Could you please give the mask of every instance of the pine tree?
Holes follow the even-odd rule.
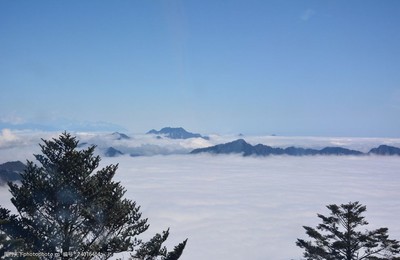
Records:
[[[148,260],[153,260],[160,259],[158,256],[161,256],[161,260],[178,260],[181,255],[186,244],[187,239],[175,247],[172,252],[167,252],[167,248],[161,245],[165,242],[169,235],[169,229],[160,234],[156,234],[156,236],[152,238],[149,242],[142,244],[141,248],[133,255],[132,254],[133,259]]]
[[[13,215],[10,215],[10,210],[2,208],[0,208],[0,226],[3,228],[0,232],[0,256],[4,256],[6,252],[12,252],[19,251],[24,248],[23,229],[18,223]]]
[[[99,165],[100,157],[94,155],[95,146],[80,150],[78,148],[79,141],[68,133],[64,133],[57,139],[43,140],[44,144],[40,145],[42,154],[34,156],[41,166],[37,165],[30,161],[22,177],[21,184],[9,183],[10,191],[13,197],[11,200],[18,211],[18,215],[10,215],[7,209],[0,208],[0,232],[3,248],[10,247],[14,244],[20,246],[17,242],[23,240],[23,251],[51,253],[60,255],[64,259],[92,259],[94,255],[101,259],[107,259],[117,252],[134,251],[142,248],[145,243],[137,237],[148,229],[147,219],[141,218],[140,208],[134,201],[124,198],[125,190],[120,183],[112,180],[116,172],[118,165],[109,165],[95,172]]]
[[[359,202],[349,203],[338,206],[334,204],[326,206],[331,211],[329,217],[319,214],[317,215],[323,222],[318,225],[316,229],[306,226],[304,226],[307,235],[315,241],[306,241],[302,239],[297,240],[296,245],[304,249],[304,257],[309,260],[357,260],[366,259],[370,260],[389,259],[400,259],[399,255],[400,251],[400,246],[398,241],[389,239],[387,228],[381,228],[371,231],[360,231],[360,227],[369,224],[362,215],[366,210],[366,206],[359,204]]]

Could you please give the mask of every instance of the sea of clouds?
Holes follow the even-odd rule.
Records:
[[[144,239],[170,227],[170,237],[167,242],[169,249],[189,237],[187,246],[181,259],[200,260],[206,259],[210,260],[277,259],[301,259],[302,251],[295,244],[296,238],[307,238],[302,225],[316,226],[319,222],[316,213],[329,214],[325,206],[333,203],[337,204],[358,201],[367,206],[366,218],[370,224],[365,228],[372,229],[388,226],[390,236],[400,241],[400,227],[397,222],[400,211],[400,156],[314,156],[294,157],[290,156],[244,157],[237,155],[202,155],[174,154],[158,155],[133,157],[125,156],[110,158],[103,157],[101,166],[119,163],[119,168],[115,177],[127,190],[125,197],[138,202],[145,218],[149,218],[150,229],[143,235]],[[400,147],[400,139],[364,138],[268,137],[242,137],[251,144],[261,143],[279,147],[296,146],[316,148],[336,144],[344,147],[366,151],[381,144],[388,144]],[[130,140],[114,140],[110,134],[97,135],[78,133],[79,138],[84,142],[102,141],[101,147],[113,144],[124,143],[123,147],[141,147],[147,144],[181,152],[237,139],[237,136],[211,136],[210,140],[199,139],[177,140],[158,139],[147,135],[134,135]],[[58,133],[3,132],[0,139],[0,163],[11,160],[23,160],[40,151],[38,144],[41,138],[57,137]],[[0,188],[0,204],[12,209],[7,188]],[[127,258],[127,254],[118,256]]]
[[[113,133],[109,132],[105,133],[76,132],[72,134],[78,138],[83,148],[89,145],[97,145],[97,154],[104,156],[106,150],[111,146],[127,155],[140,156],[169,155],[174,154],[187,154],[194,149],[207,147],[236,140],[240,138],[244,139],[250,144],[255,145],[260,143],[266,145],[283,148],[294,146],[298,147],[320,149],[330,146],[335,146],[367,152],[372,148],[384,144],[392,146],[400,147],[400,138],[365,138],[343,137],[307,137],[301,136],[297,137],[275,136],[250,136],[228,135],[220,135],[214,134],[210,135],[208,140],[201,138],[179,139],[171,139],[164,137],[158,139],[156,135],[138,134],[129,134],[130,139],[120,139],[118,133]],[[53,138],[57,138],[61,133],[57,132],[21,131],[12,131],[8,129],[4,129],[0,131],[0,163],[11,161],[20,160],[24,162],[26,159],[33,160],[33,153],[40,153],[39,143],[43,143],[41,139],[47,140]]]

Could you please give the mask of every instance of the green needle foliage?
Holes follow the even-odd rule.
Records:
[[[0,250],[6,251],[57,253],[64,259],[92,259],[94,255],[80,255],[76,253],[88,252],[93,253],[100,259],[108,259],[115,253],[128,251],[134,252],[152,244],[154,239],[145,243],[137,237],[148,229],[147,219],[141,218],[140,208],[134,201],[124,198],[125,190],[120,183],[112,180],[116,172],[118,165],[109,165],[95,172],[99,165],[100,157],[94,155],[95,146],[80,150],[78,148],[79,141],[68,133],[64,133],[57,139],[43,140],[44,144],[40,145],[42,154],[34,156],[41,166],[37,165],[30,161],[22,177],[21,184],[8,183],[13,198],[11,200],[18,211],[18,215],[11,215],[9,210],[0,207]],[[140,259],[148,259],[146,254],[142,254]],[[166,249],[161,252],[162,256],[167,254]],[[184,245],[177,250],[182,252]],[[158,246],[156,238],[154,243]]]
[[[304,226],[307,235],[313,239],[313,241],[306,241],[302,239],[297,240],[296,245],[304,249],[304,257],[309,260],[359,260],[363,259],[372,260],[396,260],[400,259],[399,255],[400,251],[400,246],[398,241],[389,239],[387,228],[381,228],[371,231],[360,231],[360,227],[369,224],[362,215],[366,210],[366,206],[359,204],[359,202],[350,202],[347,204],[343,204],[339,206],[335,205],[328,205],[327,208],[331,211],[329,216],[318,214],[318,217],[323,221],[315,228]]]
[[[155,260],[159,259],[164,260],[178,260],[181,255],[186,244],[187,239],[174,248],[173,252],[168,252],[166,247],[161,246],[165,242],[169,235],[169,229],[161,234],[156,234],[150,241],[143,244],[139,250],[133,255],[132,254],[133,259],[150,260]],[[158,257],[161,256],[161,258]]]

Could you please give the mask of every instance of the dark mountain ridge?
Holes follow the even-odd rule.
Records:
[[[108,147],[104,153],[105,156],[108,157],[116,157],[124,154],[124,153],[118,150],[113,147],[109,147],[109,149]]]
[[[26,165],[19,161],[14,161],[12,162],[7,162],[3,164],[0,164],[0,185],[3,185],[10,181],[13,182],[13,181],[17,181],[21,179],[20,173],[21,173],[25,170],[26,166]]]
[[[116,140],[128,140],[132,138],[127,135],[123,133],[117,132],[115,132],[111,134]]]
[[[387,155],[400,155],[400,148],[384,145],[371,149],[369,153],[364,153],[360,151],[349,149],[341,147],[326,147],[322,149],[301,148],[292,146],[287,148],[277,148],[261,144],[254,145],[254,146],[248,143],[243,139],[239,139],[234,141],[205,148],[194,149],[191,154],[207,153],[220,154],[241,154],[244,156],[256,155],[257,156],[280,155],[300,156],[315,155],[364,155],[368,154]]]
[[[198,138],[202,138],[207,140],[210,139],[206,136],[202,136],[201,134],[188,132],[184,128],[180,127],[175,128],[171,127],[165,127],[158,131],[154,129],[153,129],[146,133],[149,134],[162,135],[168,138],[175,139],[179,139]]]
[[[369,154],[384,155],[400,155],[400,148],[395,147],[386,145],[380,145],[379,147],[371,149],[369,152]]]

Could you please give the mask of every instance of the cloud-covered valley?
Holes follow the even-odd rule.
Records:
[[[292,146],[305,148],[320,149],[324,147],[341,147],[366,152],[373,148],[383,144],[398,147],[400,147],[400,138],[364,138],[342,137],[314,137],[260,136],[224,135],[211,134],[204,138],[171,139],[166,136],[140,133],[136,134],[129,133],[129,134],[108,132],[104,133],[94,132],[77,132],[72,134],[76,136],[80,141],[81,147],[86,147],[90,145],[97,145],[96,152],[102,156],[107,156],[107,150],[112,147],[123,154],[129,156],[149,156],[160,155],[187,154],[195,149],[208,147],[223,143],[231,142],[240,138],[245,139],[248,143],[253,145],[262,144],[274,147],[286,148]],[[32,154],[40,152],[39,143],[44,139],[57,138],[60,132],[20,131],[15,130],[3,129],[0,135],[0,163],[18,160],[25,161],[26,159],[33,160]]]
[[[397,218],[400,213],[400,174],[400,156],[287,156],[243,157],[239,155],[213,155],[207,154],[191,155],[186,153],[194,149],[231,141],[237,139],[236,135],[229,136],[209,135],[209,140],[201,138],[171,139],[143,134],[128,134],[126,138],[110,133],[75,133],[83,146],[94,144],[98,146],[97,152],[102,156],[101,166],[119,163],[119,168],[115,177],[127,190],[125,196],[141,205],[143,217],[149,218],[150,230],[144,235],[150,237],[155,233],[170,227],[171,234],[167,244],[170,248],[185,239],[190,239],[181,259],[201,260],[206,259],[214,260],[225,259],[235,260],[250,259],[260,260],[265,259],[300,259],[302,251],[294,245],[297,238],[306,238],[302,225],[314,226],[318,224],[316,213],[327,213],[325,205],[333,203],[341,204],[351,201],[358,201],[367,206],[366,219],[370,222],[369,229],[388,226],[390,237],[400,240],[400,229]],[[296,146],[315,148],[334,145],[366,151],[381,144],[400,145],[400,139],[370,138],[281,137],[277,136],[240,136],[252,144],[262,143],[278,147]],[[40,153],[39,143],[44,139],[58,137],[59,133],[3,131],[0,137],[0,162],[33,159],[32,153]],[[121,150],[125,155],[117,157],[106,157],[102,154],[108,146]],[[7,188],[2,186],[0,204],[12,209]],[[129,156],[135,152],[150,156]]]

